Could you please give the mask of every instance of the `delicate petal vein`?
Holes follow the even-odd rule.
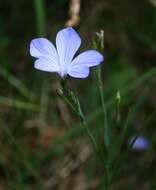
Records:
[[[62,68],[67,68],[70,64],[76,52],[80,46],[81,42],[81,40],[78,34],[75,30],[70,27],[64,29],[60,31],[59,31],[56,37],[56,45],[60,61]]]

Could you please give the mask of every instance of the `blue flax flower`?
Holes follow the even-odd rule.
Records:
[[[150,143],[148,139],[141,135],[137,137],[132,147],[133,151],[134,150],[140,151],[148,149],[150,145]],[[133,142],[135,138],[134,136],[130,138],[129,143],[129,144]]]
[[[69,27],[66,28],[61,30],[57,33],[56,40],[56,49],[55,47],[50,41],[45,38],[37,38],[32,40],[30,44],[30,52],[31,56],[37,58],[34,65],[35,68],[40,70],[50,72],[54,72],[58,73],[61,77],[65,77],[67,75],[77,78],[86,78],[89,74],[89,68],[97,65],[101,63],[104,59],[103,57],[98,51],[94,50],[89,50],[84,52],[80,54],[76,57],[74,58],[75,53],[76,53],[79,48],[81,43],[81,39],[78,34],[73,28]]]

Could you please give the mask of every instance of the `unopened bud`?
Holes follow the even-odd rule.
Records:
[[[60,88],[56,90],[56,91],[59,96],[63,96],[63,94],[64,94],[62,89]]]
[[[121,102],[121,98],[120,91],[117,91],[116,97],[118,104]]]

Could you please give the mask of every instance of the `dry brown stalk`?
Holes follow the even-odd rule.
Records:
[[[65,26],[72,27],[78,25],[80,18],[79,14],[80,12],[80,6],[81,0],[70,0],[69,11],[69,19],[65,24]]]

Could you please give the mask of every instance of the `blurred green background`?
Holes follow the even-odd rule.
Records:
[[[0,190],[25,190],[30,189],[53,190],[103,190],[103,173],[101,169],[103,165],[99,163],[91,148],[78,119],[69,108],[57,95],[56,90],[58,86],[59,77],[55,74],[37,71],[33,67],[34,60],[30,57],[29,50],[29,46],[31,39],[41,36],[47,37],[54,42],[57,31],[63,28],[66,22],[69,18],[69,8],[70,4],[68,0],[47,0],[43,1],[39,0],[6,0],[0,2],[0,140]],[[87,49],[93,48],[93,40],[95,33],[102,29],[106,32],[104,34],[105,52],[104,50],[105,61],[102,67],[102,74],[105,100],[107,107],[109,124],[115,137],[112,142],[118,139],[118,134],[120,134],[130,112],[130,118],[128,122],[129,128],[127,138],[118,157],[122,156],[123,153],[126,148],[128,138],[133,135],[139,130],[143,128],[142,133],[149,139],[151,146],[147,151],[139,152],[131,151],[128,157],[123,162],[122,172],[114,180],[111,189],[116,190],[128,189],[133,190],[152,190],[156,189],[156,169],[155,165],[156,157],[156,129],[155,131],[156,80],[155,76],[156,72],[155,62],[156,54],[156,0],[144,0],[140,1],[132,0],[89,0],[87,1],[81,0],[80,21],[76,28],[82,38],[82,42],[81,51]],[[68,81],[69,86],[78,94],[84,110],[87,116],[88,123],[100,144],[101,138],[99,135],[103,126],[103,118],[99,94],[97,84],[96,68],[93,68],[90,76],[86,79],[81,80],[69,78]],[[116,94],[118,90],[121,94],[120,113],[121,120],[119,126],[116,120]]]

